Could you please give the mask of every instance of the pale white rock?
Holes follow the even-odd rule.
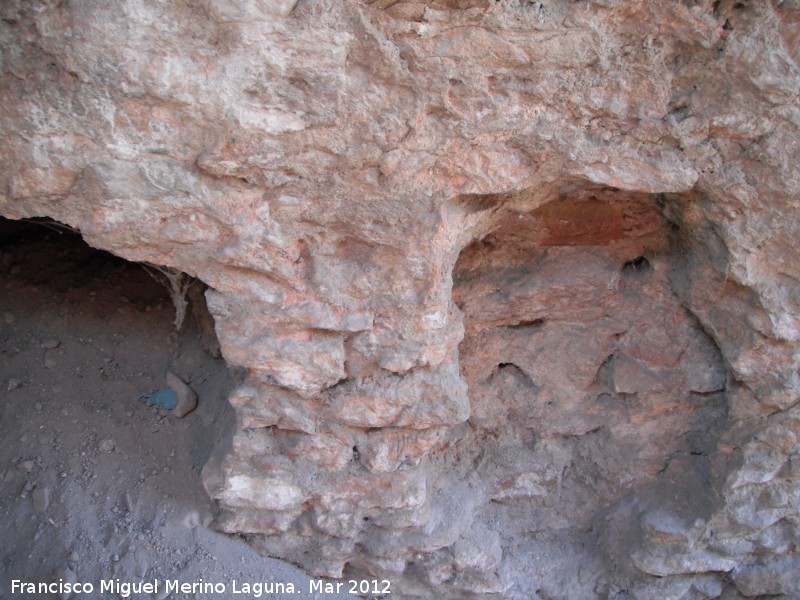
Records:
[[[183,418],[197,407],[197,394],[189,386],[173,373],[168,372],[166,378],[166,385],[177,395],[177,404],[170,412],[177,418]]]
[[[456,568],[463,571],[489,572],[495,569],[500,563],[502,556],[500,536],[482,523],[476,522],[471,526],[470,530],[455,543],[453,547]]]
[[[240,506],[245,507],[256,506],[263,510],[285,510],[293,508],[302,503],[307,497],[303,490],[298,487],[274,478],[269,479],[239,475],[227,478],[225,490],[218,494],[219,499],[232,506]]]
[[[267,21],[276,16],[284,17],[290,15],[298,0],[226,0],[218,1],[205,2],[206,9],[217,19],[221,21]]]

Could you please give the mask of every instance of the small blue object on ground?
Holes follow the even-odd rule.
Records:
[[[158,404],[169,410],[175,409],[178,399],[176,393],[172,390],[168,388],[163,388],[154,392],[142,394],[139,399],[145,399],[150,406]]]

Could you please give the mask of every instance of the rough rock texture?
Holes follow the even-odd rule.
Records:
[[[1,4],[0,214],[14,218],[46,216],[79,228],[88,242],[124,257],[179,269],[208,283],[207,299],[226,361],[247,369],[248,379],[230,398],[239,415],[239,431],[205,468],[206,486],[223,508],[218,527],[245,535],[264,553],[289,559],[318,574],[366,573],[392,578],[407,597],[497,593],[510,598],[735,598],[768,595],[798,597],[800,517],[800,201],[800,4],[796,1],[449,0],[407,1],[233,0],[200,2],[9,0]]]

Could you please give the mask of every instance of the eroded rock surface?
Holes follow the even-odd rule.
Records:
[[[46,216],[78,228],[89,243],[127,258],[175,268],[204,280],[224,359],[247,370],[247,380],[231,395],[240,426],[229,447],[221,447],[205,470],[206,487],[222,508],[219,528],[248,536],[254,547],[324,575],[367,574],[392,578],[407,597],[497,593],[509,598],[730,598],[797,594],[799,508],[800,292],[799,6],[796,1],[382,1],[66,2],[9,0],[1,5],[0,214],[14,218]]]

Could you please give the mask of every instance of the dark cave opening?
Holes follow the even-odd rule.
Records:
[[[204,298],[205,284],[177,271],[132,262],[88,245],[77,230],[48,218],[13,220],[0,218],[0,315],[4,327],[0,331],[0,353],[5,359],[0,382],[7,393],[4,410],[11,413],[17,396],[33,395],[43,400],[57,394],[65,410],[123,411],[124,416],[144,407],[158,411],[160,421],[169,414],[168,406],[148,406],[144,399],[169,386],[164,382],[170,372],[193,387],[212,385],[214,393],[200,400],[204,416],[215,415],[206,425],[231,421],[231,409],[226,397],[231,386],[227,365],[221,360],[218,343]],[[177,273],[183,283],[186,318],[180,329],[176,329],[176,299],[168,277]],[[199,470],[211,454],[211,447],[188,438],[194,468]],[[209,430],[206,435],[215,440],[220,434]]]
[[[217,446],[235,430],[235,416],[228,399],[238,377],[219,357],[212,331],[203,330],[212,318],[194,296],[202,298],[203,284],[199,281],[187,290],[188,314],[180,330],[175,329],[175,307],[168,282],[151,269],[88,246],[77,231],[48,219],[13,221],[0,218],[0,440],[0,516],[5,524],[0,571],[23,581],[95,581],[105,580],[136,581],[185,577],[256,577],[256,572],[277,568],[260,560],[250,548],[208,528],[219,512],[203,486],[201,472]],[[181,417],[164,405],[149,402],[147,396],[167,389],[172,373],[198,394],[197,408]],[[303,575],[277,566],[287,580]],[[198,575],[188,575],[186,569],[197,569]]]
[[[7,278],[6,289],[12,289],[19,286],[31,286],[43,295],[41,300],[47,302],[50,292],[66,294],[88,290],[90,303],[96,304],[98,293],[109,289],[117,294],[119,302],[135,312],[169,311],[170,304],[176,312],[181,301],[191,324],[187,325],[188,335],[197,335],[205,350],[214,358],[220,358],[219,345],[205,299],[206,283],[176,270],[147,263],[137,263],[126,260],[109,252],[89,246],[76,229],[47,217],[15,220],[0,217],[0,274]],[[170,277],[178,278],[185,298],[176,299]],[[174,314],[175,336],[181,332],[183,319]]]

